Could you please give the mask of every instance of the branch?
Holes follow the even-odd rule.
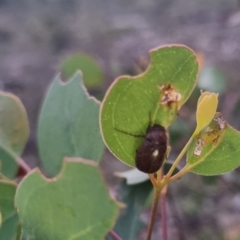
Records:
[[[161,189],[159,190],[158,191],[155,187],[154,190],[154,198],[151,211],[149,223],[147,232],[147,236],[146,240],[151,240],[151,236],[153,228],[155,216],[156,216],[157,209],[160,195],[161,191]]]
[[[23,170],[27,172],[25,173],[29,173],[31,170],[31,168],[26,164],[22,158],[16,158],[16,160],[19,166],[23,168],[21,169],[25,169]]]

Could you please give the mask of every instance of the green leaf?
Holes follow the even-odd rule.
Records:
[[[0,207],[2,219],[2,223],[0,229],[0,239],[6,240],[10,240],[17,239],[19,222],[18,220],[18,216],[15,210],[14,205],[14,200],[16,189],[16,185],[8,182],[3,181],[5,180],[0,180]]]
[[[99,103],[94,98],[89,96],[82,84],[82,77],[80,73],[78,73],[67,83],[62,83],[58,76],[55,79],[49,90],[43,105],[40,116],[38,130],[38,139],[40,155],[44,166],[50,174],[55,175],[60,171],[62,163],[62,159],[67,156],[70,157],[80,157],[97,161],[100,161],[104,150],[104,146],[100,132],[98,119],[99,113]]]
[[[77,159],[75,161],[69,159],[63,163],[63,169],[59,175],[53,179],[45,179],[38,170],[31,172],[20,184],[17,192],[15,201],[18,211],[23,230],[23,240],[32,239],[38,239],[51,240],[55,239],[60,240],[72,239],[77,240],[90,240],[97,239],[101,240],[114,225],[119,208],[116,202],[111,199],[95,162],[88,160]]]
[[[16,185],[5,181],[4,180],[0,180],[0,210],[1,208],[2,221],[4,221],[10,217],[15,213],[14,206],[14,198],[16,190]]]
[[[0,147],[0,160],[2,164],[1,163],[2,167],[1,170],[4,175],[9,178],[13,178],[16,174],[18,169],[18,165],[15,158],[15,154],[12,153],[7,150]]]
[[[120,215],[114,228],[114,230],[122,239],[127,240],[137,239],[137,235],[139,231],[144,225],[144,224],[140,219],[140,214],[145,202],[150,194],[153,188],[151,183],[150,182],[150,181],[135,185],[130,186],[126,184],[126,181],[123,181],[120,188],[119,193],[121,197],[121,202],[125,203],[127,207],[123,209],[121,214]],[[110,236],[108,239],[112,239]]]
[[[21,226],[19,224],[19,219],[17,214],[15,214],[9,218],[5,221],[3,223],[1,228],[0,229],[0,239],[7,240],[20,240],[21,230]]]
[[[77,71],[80,70],[82,71],[84,78],[83,80],[85,85],[86,86],[90,88],[97,87],[101,86],[102,83],[104,78],[102,69],[99,65],[96,60],[87,55],[83,54],[76,54],[69,57],[61,63],[61,69],[64,75],[68,78],[72,78]]]
[[[150,53],[150,57],[151,61],[150,65],[145,73],[136,77],[131,77],[125,76],[121,77],[114,82],[108,91],[102,103],[101,110],[101,128],[105,143],[113,154],[125,163],[131,166],[135,166],[135,153],[143,138],[137,138],[119,131],[123,131],[132,134],[145,135],[146,129],[150,123],[149,114],[151,119],[151,123],[158,124],[167,127],[174,121],[177,111],[188,98],[192,91],[195,85],[198,71],[198,65],[196,61],[196,57],[192,51],[185,46],[169,46],[157,49]],[[170,92],[169,96],[167,93],[168,89]],[[168,98],[169,102],[165,103]]]
[[[11,184],[11,183],[14,184],[16,183],[12,180],[6,177],[1,173],[0,174],[0,181],[2,181],[7,182]]]
[[[15,96],[11,94],[3,92],[0,92],[0,150],[1,170],[4,175],[10,178],[15,176],[16,172],[17,172],[18,166],[16,162],[16,158],[20,156],[22,153],[29,135],[29,128],[27,116],[25,109],[20,100]]]
[[[189,169],[193,172],[202,175],[206,175],[208,176],[222,174],[234,169],[240,165],[240,147],[239,149],[240,141],[240,132],[234,129],[225,122],[225,124],[223,118],[222,119],[224,128],[220,129],[218,124],[214,119],[212,122],[198,137],[194,139],[189,148],[187,154],[187,164]]]

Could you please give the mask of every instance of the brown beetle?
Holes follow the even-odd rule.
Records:
[[[146,131],[146,135],[136,135],[132,134],[119,130],[117,130],[121,132],[135,137],[140,137],[144,138],[141,144],[136,151],[135,162],[137,168],[141,171],[145,173],[156,173],[161,167],[164,161],[165,155],[166,155],[168,138],[167,136],[166,129],[162,126],[158,124],[154,124],[153,126],[149,125]]]
[[[161,167],[164,161],[165,156],[167,149],[167,136],[166,129],[162,126],[158,124],[156,124],[152,126],[147,127],[146,134],[143,141],[136,151],[136,155],[135,159],[136,167],[141,171],[147,173],[154,173],[158,171]]]

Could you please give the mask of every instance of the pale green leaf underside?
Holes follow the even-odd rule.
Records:
[[[15,204],[18,209],[20,219],[23,229],[23,239],[54,240],[52,239],[63,240],[90,240],[97,239],[101,240],[113,226],[118,210],[117,204],[111,199],[107,190],[103,182],[98,168],[90,161],[83,161],[83,164],[81,160],[73,162],[69,161],[63,163],[63,169],[58,177],[52,180],[47,180],[42,177],[40,173],[36,170],[29,174],[21,183],[17,192]],[[91,165],[85,163],[87,162],[91,163]]]
[[[59,75],[54,81],[49,90],[43,105],[40,116],[38,130],[38,139],[40,156],[44,166],[50,174],[55,175],[60,171],[62,163],[63,157],[80,157],[97,161],[100,161],[103,153],[104,146],[99,128],[99,103],[93,98],[88,95],[85,88],[82,84],[82,77],[79,71],[71,80],[65,84],[60,80]]]
[[[195,146],[196,148],[197,140],[194,140],[190,146],[187,155],[187,165],[194,167],[190,170],[193,172],[202,175],[215,175],[222,174],[229,171],[234,169],[240,165],[240,132],[239,132],[228,125],[222,137],[222,141],[215,145],[208,145],[204,147],[202,152],[200,156],[195,156],[193,153]]]
[[[160,104],[159,101],[161,94],[158,86],[171,84],[182,97],[178,105],[178,109],[187,100],[195,85],[198,71],[198,65],[196,61],[196,57],[192,51],[186,47],[177,45],[156,49],[150,53],[150,64],[146,72],[136,77],[131,77],[125,76],[121,77],[114,82],[107,93],[103,101],[101,109],[101,127],[105,143],[114,155],[125,163],[131,166],[135,166],[134,160],[136,151],[142,140],[141,138],[137,138],[117,131],[117,129],[130,133],[144,135],[150,122],[149,115],[150,115],[152,123],[160,124],[167,127],[174,121],[176,115],[177,109],[168,108]]]

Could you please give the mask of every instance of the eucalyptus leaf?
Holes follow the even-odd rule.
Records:
[[[78,53],[80,54],[75,54],[70,56],[63,61],[62,60],[61,66],[61,70],[64,75],[68,78],[72,78],[77,71],[81,70],[83,74],[84,77],[83,81],[84,81],[85,86],[90,87],[88,88],[98,87],[103,83],[104,77],[103,71],[97,61],[91,57],[85,54],[82,54]]]
[[[14,205],[14,200],[16,189],[17,186],[15,184],[2,180],[0,180],[0,200],[1,220],[0,235],[0,239],[7,240],[14,240],[18,239],[18,229],[19,223],[18,216],[15,210]]]
[[[16,162],[16,158],[20,156],[22,153],[28,138],[29,134],[29,128],[27,116],[25,109],[20,100],[15,96],[9,93],[1,92],[0,90],[0,152],[1,170],[4,175],[10,178],[15,176],[16,172],[17,172],[18,166]]]
[[[52,84],[45,99],[40,116],[38,128],[38,140],[40,156],[44,166],[50,175],[55,175],[60,172],[63,158],[67,156],[70,157],[80,157],[97,161],[100,161],[104,150],[104,146],[100,132],[98,119],[99,115],[99,102],[92,97],[90,97],[82,83],[82,76],[79,71],[68,83],[63,83],[58,75]]]
[[[151,124],[159,124],[167,128],[175,119],[177,111],[187,100],[195,86],[198,70],[198,66],[195,54],[188,48],[184,46],[172,45],[150,51],[150,56],[151,62],[145,73],[135,77],[124,76],[117,79],[109,89],[101,105],[101,115],[100,119],[102,132],[105,143],[114,155],[128,165],[135,167],[135,158],[136,150],[140,145],[142,138],[135,137],[132,135],[145,135],[147,127]],[[165,93],[171,92],[170,97]]]
[[[217,126],[215,121],[213,120],[209,127],[202,132],[198,137],[194,139],[189,148],[187,154],[187,165],[190,170],[195,173],[202,175],[207,175],[207,176],[223,174],[234,169],[240,165],[240,147],[239,149],[240,141],[240,132],[233,128],[225,122],[224,129],[216,129]],[[202,146],[199,146],[199,138],[202,142]],[[199,148],[200,147],[199,151],[195,151]]]
[[[16,196],[15,202],[19,215],[23,230],[23,240],[32,239],[38,239],[51,240],[55,239],[60,240],[72,239],[77,240],[90,240],[97,239],[101,240],[114,225],[117,215],[119,207],[117,203],[110,197],[107,189],[103,182],[102,177],[95,162],[88,160],[74,159],[69,159],[64,161],[63,168],[60,174],[55,179],[45,179],[37,169],[28,174],[20,184]]]

